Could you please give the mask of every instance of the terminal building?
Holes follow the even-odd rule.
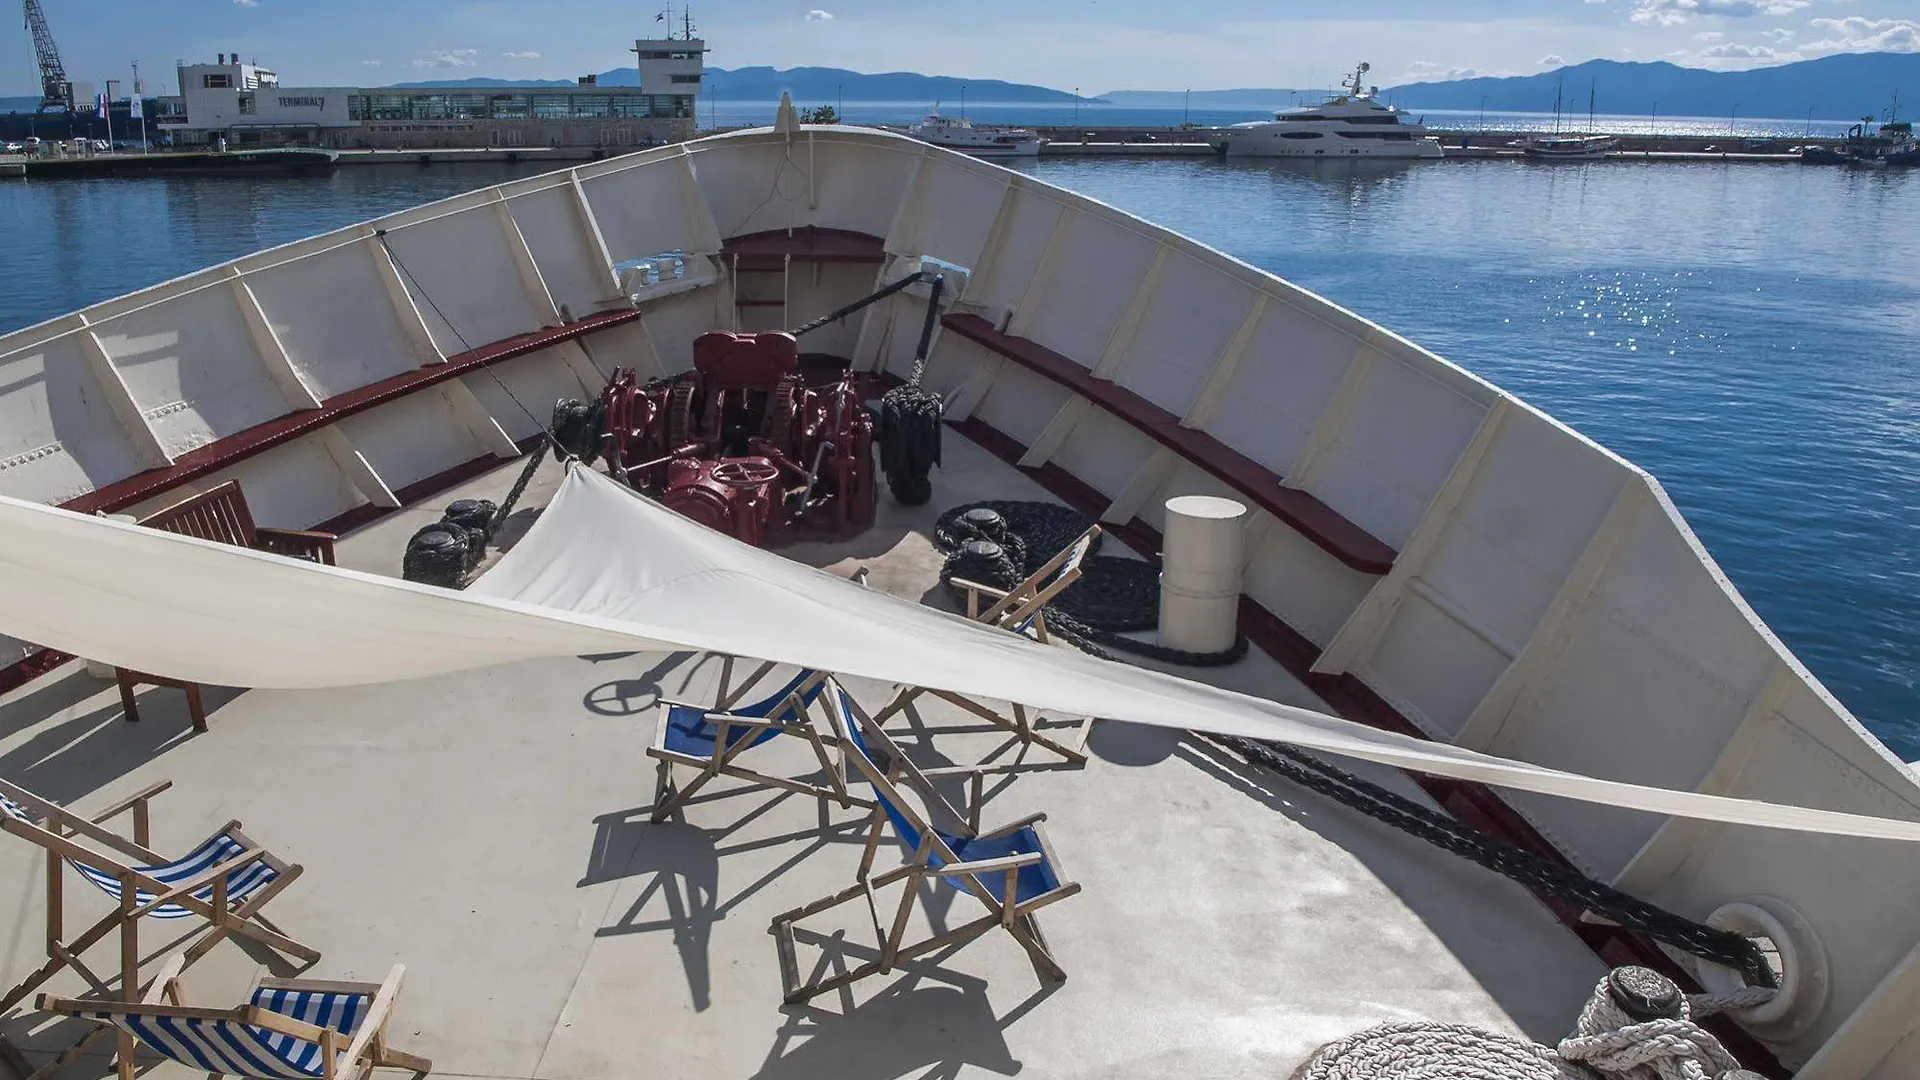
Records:
[[[181,64],[178,69],[180,96],[159,99],[155,122],[179,145],[232,147],[313,146],[337,149],[416,149],[480,147],[638,147],[687,139],[693,134],[706,48],[689,28],[682,38],[635,41],[639,86],[599,86],[591,75],[571,87],[469,87],[419,88],[287,87],[273,71],[222,53],[212,64]]]

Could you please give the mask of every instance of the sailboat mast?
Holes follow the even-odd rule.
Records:
[[[1589,125],[1590,131],[1597,130],[1595,119],[1595,100],[1597,89],[1597,79],[1590,84],[1589,111]]]

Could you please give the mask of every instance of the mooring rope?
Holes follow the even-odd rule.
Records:
[[[1293,1080],[1764,1080],[1759,1074],[1744,1069],[1713,1035],[1695,1022],[1712,1014],[1752,1007],[1771,998],[1773,989],[1750,987],[1725,995],[1682,995],[1670,980],[1644,967],[1621,967],[1601,980],[1582,1009],[1573,1033],[1553,1047],[1465,1025],[1413,1021],[1379,1025],[1323,1045],[1293,1075]]]
[[[1594,880],[1565,863],[1503,841],[1430,806],[1405,797],[1315,756],[1285,744],[1211,735],[1210,739],[1250,762],[1545,895],[1569,901],[1626,929],[1739,972],[1751,986],[1772,986],[1776,976],[1757,944],[1742,935],[1705,925]],[[939,517],[934,530],[935,545],[950,554],[942,575],[943,584],[956,577],[1007,589],[1077,539],[1089,523],[1070,508],[1046,502],[992,501],[959,506]],[[1146,562],[1090,555],[1086,574],[1044,611],[1049,631],[1093,654],[1114,660],[1103,645],[1136,651],[1172,663],[1194,665],[1231,663],[1246,652],[1244,637],[1229,653],[1195,655],[1123,637],[1123,633],[1152,627],[1157,619],[1157,575]]]

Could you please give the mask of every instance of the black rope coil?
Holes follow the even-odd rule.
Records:
[[[1095,554],[1103,537],[1098,537],[1083,564],[1081,577],[1046,606],[1047,629],[1095,656],[1114,660],[1110,648],[1173,664],[1204,667],[1231,664],[1246,656],[1247,641],[1241,636],[1230,649],[1215,653],[1198,653],[1131,638],[1125,634],[1152,629],[1158,625],[1159,573],[1152,565],[1137,560]],[[940,579],[960,595],[951,582],[955,577],[1002,589],[1013,587],[1080,538],[1091,523],[1070,508],[1044,502],[993,500],[962,505],[941,515],[934,528],[935,544],[949,555]],[[993,546],[994,552],[967,549],[981,543]]]
[[[438,522],[419,529],[409,540],[403,559],[403,576],[404,580],[457,589],[469,567],[470,541],[466,529],[448,522]]]
[[[917,378],[888,391],[882,396],[877,417],[879,429],[880,465],[894,498],[903,505],[922,505],[932,497],[931,469],[941,464],[941,445],[943,402],[938,396],[921,388]]]

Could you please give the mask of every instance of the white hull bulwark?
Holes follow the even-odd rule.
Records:
[[[1157,537],[1169,496],[1224,493],[1250,505],[1244,596],[1312,672],[1433,738],[1492,754],[1640,784],[1905,819],[1920,818],[1920,784],[1789,655],[1727,583],[1653,479],[1575,432],[1384,328],[1193,241],[1045,183],[906,138],[845,127],[713,137],[501,185],[270,250],[0,337],[0,493],[89,512],[140,513],[237,477],[261,525],[347,530],[508,463],[538,436],[555,399],[594,397],[615,365],[658,377],[688,370],[692,338],[708,329],[777,330],[822,315],[936,258],[950,282],[925,375],[960,434],[1068,490],[1118,533]],[[1789,956],[1785,1005],[1746,1018],[1750,1032],[1808,1080],[1900,1080],[1920,1073],[1912,1003],[1920,994],[1920,859],[1888,843],[1698,823],[1538,796],[1507,795],[1508,804],[1585,872],[1678,913],[1767,924]],[[854,369],[908,375],[927,301],[905,292],[806,338],[808,350],[851,358]],[[686,272],[622,292],[615,264],[676,252]],[[1328,1038],[1382,1018],[1370,1013],[1325,1032]],[[11,642],[0,669],[36,652]]]
[[[1431,159],[1443,157],[1443,149],[1438,139],[1430,136],[1415,137],[1402,132],[1304,130],[1300,127],[1269,122],[1227,129],[1210,139],[1216,151],[1231,157],[1294,158],[1353,158]]]

